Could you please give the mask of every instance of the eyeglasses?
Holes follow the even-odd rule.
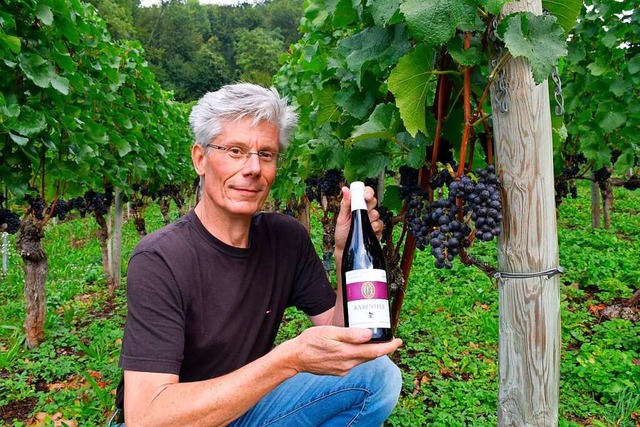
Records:
[[[266,150],[260,150],[256,152],[251,152],[244,148],[235,146],[226,147],[213,144],[209,143],[207,147],[227,153],[229,157],[236,160],[245,158],[245,161],[249,159],[251,155],[257,155],[260,161],[266,163],[271,163],[276,162],[280,155],[279,153]]]

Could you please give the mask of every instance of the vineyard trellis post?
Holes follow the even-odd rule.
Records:
[[[508,111],[501,112],[497,104],[493,106],[493,113],[497,172],[502,182],[504,218],[502,232],[498,240],[499,332],[499,375],[498,426],[558,426],[558,409],[560,342],[559,260],[554,188],[552,131],[548,85],[546,80],[537,86],[534,82],[529,64],[524,58],[512,58],[505,68],[504,83],[508,92]],[[520,11],[542,14],[541,0],[527,0],[505,4],[502,15]]]
[[[120,286],[121,278],[121,269],[122,261],[121,259],[123,219],[123,192],[121,188],[115,187],[114,204],[113,230],[112,251],[112,258],[113,288],[108,290],[112,297],[116,288]]]

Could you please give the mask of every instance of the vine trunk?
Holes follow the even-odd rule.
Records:
[[[26,305],[25,326],[26,340],[28,348],[36,348],[44,339],[44,326],[46,318],[46,291],[45,286],[48,267],[48,260],[42,246],[42,240],[44,236],[42,222],[28,218],[22,221],[20,225],[20,233],[16,241],[19,253],[24,262],[25,280],[24,292]]]

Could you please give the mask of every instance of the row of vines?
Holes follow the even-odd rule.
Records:
[[[45,281],[48,263],[41,244],[48,222],[67,221],[79,216],[92,215],[99,225],[104,265],[110,292],[118,285],[118,275],[114,275],[109,243],[113,226],[111,206],[128,200],[139,232],[144,235],[143,210],[153,197],[166,201],[173,200],[180,206],[184,206],[183,194],[193,185],[194,175],[190,169],[189,149],[192,140],[187,129],[187,106],[173,101],[172,95],[161,88],[149,70],[139,43],[112,40],[103,21],[93,7],[78,0],[10,1],[3,2],[0,12],[0,175],[3,179],[0,199],[3,232],[18,233],[16,243],[25,265],[26,331],[28,347],[35,347],[43,340],[46,303]]]
[[[301,126],[281,168],[273,194],[277,209],[294,213],[309,212],[309,202],[316,201],[325,232],[323,247],[327,268],[331,268],[332,229],[338,205],[339,185],[354,179],[364,179],[377,189],[386,228],[384,239],[395,290],[405,287],[415,249],[432,251],[435,267],[448,268],[455,259],[492,273],[496,267],[472,255],[472,244],[493,239],[501,233],[502,208],[494,163],[492,104],[507,112],[510,105],[502,68],[513,58],[524,57],[530,63],[535,81],[541,83],[551,76],[549,90],[554,96],[554,150],[558,201],[570,194],[575,179],[595,179],[607,198],[611,184],[637,188],[640,114],[637,101],[640,75],[639,6],[613,0],[542,1],[546,14],[519,13],[498,19],[506,0],[444,0],[426,3],[418,0],[308,0],[300,27],[303,36],[292,48],[274,83],[299,109]],[[145,235],[143,208],[155,198],[165,211],[172,200],[184,211],[190,204],[184,199],[196,185],[187,152],[192,141],[187,124],[188,106],[177,102],[154,81],[138,42],[113,41],[93,7],[76,0],[4,1],[0,13],[0,158],[2,231],[19,232],[17,242],[26,267],[27,329],[29,346],[36,346],[43,338],[46,260],[41,244],[46,224],[91,214],[100,225],[103,250],[108,255],[112,205],[128,201],[139,235]],[[393,320],[397,323],[403,292],[397,293]],[[110,289],[120,281],[109,278],[109,262],[105,254],[105,270]]]

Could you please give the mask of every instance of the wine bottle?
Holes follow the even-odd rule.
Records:
[[[341,266],[342,289],[345,326],[368,328],[372,330],[373,334],[370,342],[388,342],[394,337],[391,329],[389,295],[387,282],[386,265],[382,249],[369,220],[364,194],[364,182],[356,181],[350,184],[351,196],[351,225],[346,243]]]

